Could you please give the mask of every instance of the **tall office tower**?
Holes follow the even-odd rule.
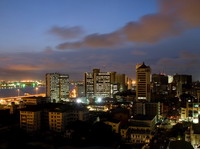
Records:
[[[160,73],[162,74],[153,74],[152,77],[152,84],[153,88],[152,89],[152,93],[156,94],[157,95],[161,95],[168,94],[168,76],[164,74]]]
[[[124,91],[128,89],[128,85],[130,84],[128,84],[130,79],[124,74],[116,74],[115,79],[115,83],[118,84],[119,90],[120,92]]]
[[[111,97],[111,72],[100,72],[100,69],[93,69],[93,72],[86,72],[85,75],[85,93],[87,98],[94,98],[94,97],[98,98],[107,97]]]
[[[93,72],[86,72],[85,75],[85,94],[87,98],[92,98],[97,97],[95,98],[101,97],[99,98],[109,97],[113,97],[113,94],[117,93],[117,92],[126,90],[127,89],[127,85],[128,79],[126,75],[122,74],[118,74],[115,72],[100,72],[100,69],[93,69]]]
[[[46,96],[50,98],[51,102],[59,102],[59,101],[67,99],[69,96],[69,75],[65,74],[53,73],[50,73],[46,74]]]
[[[146,101],[150,102],[151,95],[150,88],[150,79],[151,69],[150,67],[145,65],[143,61],[143,64],[137,64],[136,67],[136,101]]]
[[[187,92],[191,91],[192,87],[192,76],[190,75],[181,75],[177,74],[173,76],[173,83],[175,84],[176,88],[177,95],[179,96],[184,93]]]

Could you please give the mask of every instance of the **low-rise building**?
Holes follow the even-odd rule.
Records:
[[[28,106],[26,109],[22,109],[20,112],[20,124],[21,128],[27,130],[27,132],[32,131],[36,131],[42,129],[49,130],[47,129],[57,132],[61,132],[65,131],[66,126],[70,123],[77,120],[85,121],[88,120],[89,114],[89,110],[85,107],[81,105],[73,104],[58,104],[48,103],[50,104]]]
[[[45,97],[39,97],[33,96],[31,97],[23,97],[22,99],[24,104],[27,105],[33,105],[44,104],[49,102],[49,98]]]
[[[198,123],[199,122],[199,118],[198,118],[200,111],[200,103],[193,103],[190,102],[186,103],[186,108],[181,108],[181,120],[189,121],[194,123]]]
[[[106,124],[111,126],[112,127],[112,131],[114,131],[116,133],[120,133],[119,128],[120,130],[120,121],[118,120],[111,119],[113,120],[108,120],[104,122]]]
[[[195,149],[200,146],[200,124],[192,124],[190,128],[189,126],[189,130],[188,133],[185,134],[185,139],[186,141],[191,143],[191,144]]]
[[[123,140],[127,143],[132,143],[136,144],[149,143],[151,138],[154,136],[151,133],[151,128],[148,124],[140,122],[132,122],[127,125],[129,126],[124,127],[123,126],[120,132]]]
[[[27,131],[28,132],[32,132],[39,131],[41,127],[41,111],[37,109],[24,109],[20,111],[20,128],[21,128]]]

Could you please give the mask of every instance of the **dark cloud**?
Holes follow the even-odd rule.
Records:
[[[13,60],[11,59],[13,58],[9,57],[5,56],[7,57],[0,57],[0,61],[8,61]]]
[[[84,46],[81,46],[84,44],[81,42],[66,42],[64,43],[60,44],[55,48],[61,49],[59,50],[69,49],[67,50],[72,49],[78,49]]]
[[[143,16],[138,22],[130,22],[120,29],[114,32],[106,34],[97,34],[99,33],[89,35],[85,37],[82,41],[74,42],[67,42],[59,44],[57,48],[62,50],[67,49],[72,49],[91,48],[95,49],[100,48],[114,48],[128,42],[141,43],[139,42],[146,43],[154,43],[172,36],[176,36],[189,29],[200,27],[200,0],[158,0],[160,4],[159,5],[159,11],[155,14],[151,14]]]
[[[123,39],[122,35],[118,32],[113,32],[115,33],[105,34],[92,34],[85,37],[83,41],[77,42],[66,42],[58,45],[57,48],[61,50],[68,49],[76,49],[85,48],[89,49],[98,48],[111,48],[109,47],[115,48],[113,47],[118,46],[122,43]]]
[[[179,23],[184,23],[184,26],[187,27],[191,28],[194,27],[199,27],[200,25],[200,1],[198,0],[164,0],[160,0],[160,11],[161,13],[166,15],[170,15],[177,19],[178,22],[179,20]]]
[[[131,52],[132,55],[141,56],[142,55],[146,55],[148,53],[142,52],[144,51],[135,50]]]
[[[200,58],[200,53],[198,52],[193,53],[188,51],[182,51],[178,56],[173,58],[171,57],[164,57],[159,59],[155,65],[152,65],[154,72],[156,71],[158,72],[160,70],[165,69],[166,73],[169,74],[173,74],[177,73],[182,74],[189,74],[193,75],[194,79],[195,80],[200,79],[199,76],[200,70],[199,72]]]
[[[157,15],[147,15],[141,18],[140,22],[129,22],[126,26],[122,28],[123,32],[126,36],[128,41],[133,42],[155,42],[165,38],[168,37],[176,35],[180,33],[182,29],[177,26],[176,24],[176,20],[172,17],[159,14],[155,14]]]
[[[81,27],[77,26],[71,27],[61,27],[55,26],[51,28],[48,32],[49,33],[57,36],[63,39],[73,39],[81,36],[82,34],[83,36],[84,31]]]

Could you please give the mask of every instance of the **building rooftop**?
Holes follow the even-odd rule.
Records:
[[[119,123],[121,121],[119,120],[113,119],[110,119],[106,120],[106,121],[114,123]]]
[[[38,96],[32,96],[28,97],[22,97],[22,99],[48,99],[48,97]]]
[[[153,120],[155,116],[151,116],[143,115],[136,115],[136,117],[135,115],[133,119],[130,120]]]
[[[23,109],[20,110],[23,111],[44,111],[59,112],[71,111],[80,110],[84,110],[88,109],[83,105],[82,104],[70,103],[46,103],[48,104],[36,105],[30,105]]]
[[[146,66],[144,62],[138,67],[138,69],[141,68],[151,68],[148,66]]]
[[[176,140],[178,141],[173,141],[169,142],[168,149],[194,149],[191,144],[191,143],[181,140]]]
[[[129,123],[129,126],[136,127],[150,127],[149,124],[148,124],[144,122],[133,122]]]

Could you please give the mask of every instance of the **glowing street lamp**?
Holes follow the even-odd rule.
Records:
[[[76,101],[77,103],[81,103],[82,102],[81,99],[78,98]]]
[[[36,88],[36,96],[38,93],[38,89],[40,88],[36,87],[35,90]]]
[[[98,97],[97,100],[98,103],[101,103],[102,102],[102,98],[100,97]]]
[[[19,97],[20,90],[21,89],[17,89],[18,95]]]

